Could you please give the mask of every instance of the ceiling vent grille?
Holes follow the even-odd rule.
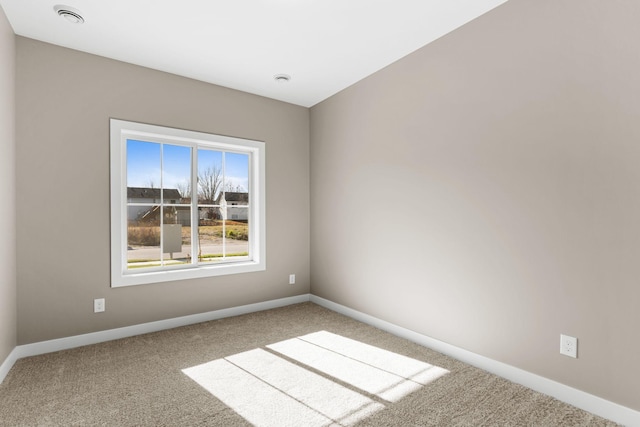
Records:
[[[84,23],[84,19],[80,13],[76,10],[70,7],[61,5],[56,5],[54,9],[58,15],[64,18],[68,21],[72,23],[80,24]]]
[[[279,83],[285,83],[290,81],[292,77],[286,74],[278,74],[274,76],[274,80]]]

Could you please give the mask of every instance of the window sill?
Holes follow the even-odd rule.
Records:
[[[112,272],[111,287],[120,287],[149,284],[163,282],[194,279],[208,277],[212,277],[262,271],[266,270],[266,266],[264,260],[260,262],[254,261],[239,262],[226,264],[204,265],[176,270],[169,270],[146,272],[124,273],[118,271]]]

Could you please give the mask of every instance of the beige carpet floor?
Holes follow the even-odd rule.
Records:
[[[613,426],[611,422],[423,347],[310,303],[305,303],[281,308],[18,360],[0,387],[0,426],[226,426],[264,425],[283,426],[346,425],[369,426]]]

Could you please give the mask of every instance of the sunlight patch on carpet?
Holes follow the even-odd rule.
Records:
[[[325,331],[321,331],[299,337],[298,339],[311,343],[342,355],[404,378],[424,385],[448,373],[448,370],[405,356],[335,334]]]
[[[307,426],[352,425],[384,408],[383,401],[394,402],[448,372],[444,369],[395,353],[324,331],[322,331],[266,346],[270,351],[263,349],[255,349],[182,370],[185,374],[248,421],[257,426],[299,426],[302,421]],[[330,377],[326,377],[289,361],[272,351],[295,360]],[[332,379],[351,385],[361,391],[355,391],[338,383]]]
[[[324,331],[307,335],[273,344],[267,347],[295,360],[369,393],[373,394],[387,401],[395,402],[448,372],[447,370],[404,356]]]
[[[311,426],[320,426],[329,425],[331,420],[254,376],[224,359],[219,359],[199,366],[186,369],[183,372],[224,403],[252,424],[267,426],[297,426],[302,419]]]

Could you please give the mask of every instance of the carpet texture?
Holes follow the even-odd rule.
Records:
[[[359,426],[612,426],[616,424],[413,343],[310,303],[303,303],[282,308],[183,327],[19,360],[0,386],[0,426],[11,426],[286,426],[354,425]]]

